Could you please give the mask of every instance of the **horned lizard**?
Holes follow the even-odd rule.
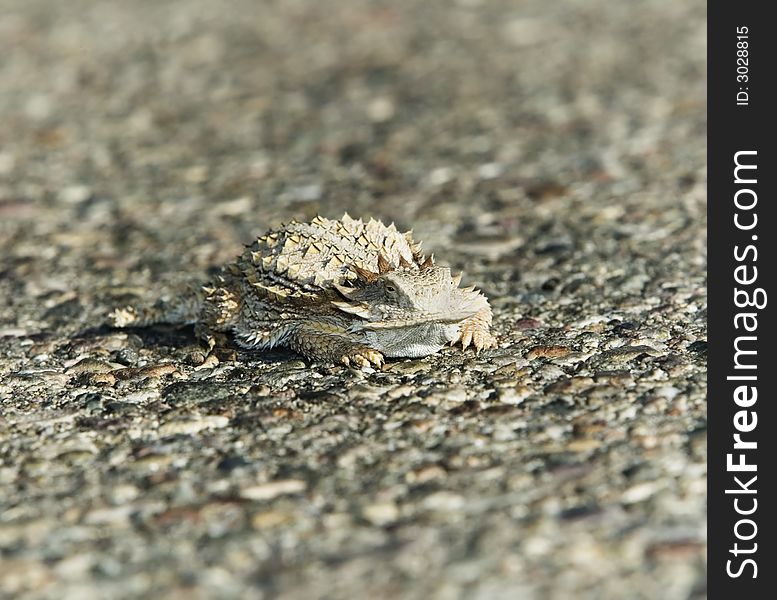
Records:
[[[196,333],[212,351],[219,337],[231,332],[238,345],[252,350],[285,346],[312,360],[364,367],[382,365],[385,357],[423,357],[439,351],[444,345],[460,343],[463,350],[471,345],[478,351],[497,345],[489,330],[493,317],[487,298],[473,287],[459,288],[461,274],[452,277],[450,269],[436,265],[433,256],[422,255],[421,244],[413,241],[411,231],[400,233],[393,223],[388,226],[375,220],[352,219],[347,213],[338,221],[317,216],[310,222],[293,221],[256,239],[235,262],[226,265],[210,283],[171,303],[142,308],[125,307],[111,313],[111,324],[117,327],[137,327],[157,323],[194,324]]]

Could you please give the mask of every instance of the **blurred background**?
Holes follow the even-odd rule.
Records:
[[[701,0],[425,1],[88,1],[0,0],[0,484],[0,595],[69,598],[117,597],[460,598],[692,598],[705,594],[704,405],[705,294],[706,6]],[[193,370],[176,348],[197,346],[190,332],[163,331],[142,336],[99,329],[106,312],[119,301],[151,297],[207,274],[268,228],[293,218],[338,217],[346,210],[353,216],[394,221],[490,296],[502,347],[486,357],[454,356],[398,364],[368,380],[286,361],[266,363],[254,355],[214,373]],[[141,369],[172,361],[176,368],[151,375]]]

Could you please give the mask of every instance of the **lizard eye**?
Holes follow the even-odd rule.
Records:
[[[388,284],[385,286],[385,290],[390,293],[395,293],[397,290],[395,286],[390,284]]]

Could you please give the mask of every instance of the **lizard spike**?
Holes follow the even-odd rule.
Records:
[[[452,276],[452,283],[454,287],[458,287],[461,281],[463,275],[463,271],[456,275]]]
[[[412,264],[408,261],[400,254],[399,261],[401,269],[402,268],[411,268]]]
[[[382,252],[378,254],[378,274],[384,274],[392,270],[392,267],[390,263],[386,258]]]
[[[351,268],[362,282],[371,283],[377,280],[378,274],[368,270],[362,268],[357,265],[353,264]]]
[[[344,312],[358,316],[365,319],[370,317],[369,307],[361,303],[357,304],[346,302],[336,301],[332,301],[331,304],[340,310]]]
[[[333,287],[344,297],[350,300],[352,295],[356,290],[356,288],[346,286],[335,283],[333,283]]]
[[[425,270],[431,268],[434,264],[433,254],[424,259],[424,261],[420,264],[420,268],[421,270]]]

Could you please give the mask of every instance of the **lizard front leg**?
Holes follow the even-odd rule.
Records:
[[[226,334],[213,329],[203,322],[197,322],[194,327],[194,332],[196,337],[201,344],[207,348],[207,353],[211,354],[215,348],[227,348],[229,345],[229,338]]]
[[[372,366],[381,367],[385,360],[381,353],[365,344],[355,340],[346,330],[330,323],[322,322],[312,322],[299,327],[288,339],[288,345],[295,351],[309,359],[314,360],[339,363],[347,366],[368,367]]]
[[[452,343],[461,342],[462,349],[466,349],[472,343],[477,353],[483,349],[496,347],[497,343],[496,339],[490,332],[490,327],[492,320],[492,314],[490,306],[486,306],[474,315],[465,320],[460,323],[459,338]]]

